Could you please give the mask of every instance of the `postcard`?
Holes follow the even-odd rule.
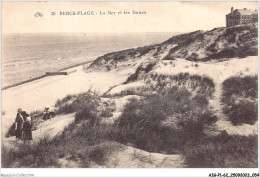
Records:
[[[1,168],[3,177],[34,177],[53,176],[72,177],[102,176],[167,176],[176,177],[180,176],[227,177],[259,177],[258,163],[258,1],[217,1],[213,2],[179,1],[137,1],[133,2],[121,1],[83,1],[79,2],[29,1],[24,2],[4,1],[2,5],[1,82]],[[116,168],[141,168],[139,169],[118,169]],[[45,168],[43,169],[23,169],[25,168]]]

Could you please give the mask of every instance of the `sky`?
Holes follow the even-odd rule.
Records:
[[[227,2],[2,2],[2,33],[35,33],[46,32],[50,33],[69,32],[100,33],[121,33],[144,32],[188,32],[198,30],[210,30],[217,27],[221,27],[225,26],[225,15],[229,13],[232,6],[235,9],[244,8],[257,9],[257,2],[232,2]],[[122,11],[128,11],[132,13],[133,10],[136,11],[146,12],[146,14],[140,15],[133,14],[127,15],[97,15],[101,12],[113,11],[117,12]],[[92,16],[88,15],[58,15],[62,11],[94,11],[95,15]],[[38,12],[39,12],[44,16],[38,17],[33,16]],[[55,12],[56,16],[51,16],[51,12]]]

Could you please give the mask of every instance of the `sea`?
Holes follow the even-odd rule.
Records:
[[[24,81],[38,77],[48,72],[58,71],[65,68],[77,65],[78,64],[90,62],[94,60],[98,57],[110,52],[113,52],[131,48],[139,47],[153,44],[157,44],[162,42],[177,34],[178,33],[117,33],[119,34],[111,33],[38,33],[33,34],[2,34],[2,77],[1,88],[5,87]]]

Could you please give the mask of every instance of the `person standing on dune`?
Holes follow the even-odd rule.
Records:
[[[15,122],[15,127],[16,141],[22,140],[22,136],[23,128],[24,120],[22,114],[22,109],[20,108],[19,107]]]
[[[32,140],[32,126],[31,117],[24,111],[23,110],[22,115],[25,121],[23,125],[23,136],[24,144],[26,144],[26,142]],[[28,143],[29,145],[29,142]]]

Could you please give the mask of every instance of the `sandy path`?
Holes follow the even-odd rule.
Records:
[[[242,124],[237,126],[235,126],[229,121],[227,117],[223,112],[223,104],[221,103],[222,87],[220,84],[216,85],[214,95],[214,99],[212,100],[210,100],[210,104],[213,109],[214,113],[219,119],[215,124],[217,129],[221,131],[226,130],[228,134],[243,135],[245,136],[258,134],[258,122],[257,122],[253,125],[246,124]]]
[[[32,144],[37,141],[44,136],[47,135],[50,137],[48,138],[52,138],[57,135],[61,134],[65,127],[67,126],[75,120],[74,113],[73,114],[59,115],[58,115],[50,120],[45,121],[39,124],[39,125],[37,129],[38,130],[32,131],[33,141],[32,139]],[[15,136],[7,138],[3,137],[3,140],[2,140],[5,146],[10,147],[16,147],[19,145],[24,144],[21,142],[16,142]]]
[[[181,155],[168,155],[157,153],[151,153],[138,149],[131,147],[127,147],[124,151],[120,152],[116,157],[119,164],[115,167],[130,168],[178,168],[185,167],[184,164],[184,160]]]
[[[129,146],[121,145],[124,147],[117,152],[111,155],[108,160],[109,160],[104,167],[119,168],[184,168],[185,166],[185,161],[182,155],[177,154],[173,155],[170,155],[158,153],[152,153],[142,150]]]
[[[106,160],[102,165],[98,164],[94,161],[90,161],[88,166],[84,164],[80,159],[76,160],[73,160],[68,156],[64,158],[60,158],[59,160],[59,164],[64,168],[78,168],[87,166],[87,167],[96,168],[185,168],[186,166],[184,157],[181,155],[170,155],[158,153],[152,153],[142,150],[133,147],[129,145],[125,145],[115,142],[110,142],[111,145],[110,145],[112,149],[115,149],[111,154],[107,155]],[[107,143],[103,143],[99,145],[101,147]],[[113,148],[114,145],[117,148]]]

